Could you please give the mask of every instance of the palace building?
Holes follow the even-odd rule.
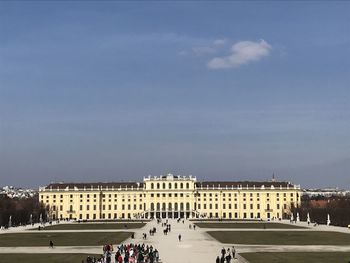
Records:
[[[39,189],[39,198],[42,203],[49,208],[49,217],[54,220],[59,219],[100,220],[128,219],[173,218],[208,218],[231,219],[276,219],[289,217],[291,207],[300,205],[300,186],[294,185],[288,182],[278,182],[274,180],[262,182],[244,181],[239,182],[231,181],[197,181],[196,177],[190,176],[182,176],[169,174],[165,176],[149,176],[144,178],[143,182],[90,183],[53,183]]]

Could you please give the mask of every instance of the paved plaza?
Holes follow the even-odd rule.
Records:
[[[252,231],[253,229],[198,228],[195,230],[188,225],[194,223],[188,220],[177,222],[177,220],[169,220],[168,223],[171,224],[171,232],[166,235],[163,234],[163,227],[154,220],[152,220],[143,227],[136,229],[129,229],[127,230],[135,232],[135,238],[125,240],[124,243],[134,243],[151,245],[159,251],[162,263],[213,263],[223,247],[230,248],[234,245],[238,253],[257,252],[340,252],[350,252],[350,245],[338,246],[330,246],[302,245],[298,246],[294,245],[258,245],[236,244],[222,244],[210,236],[207,231],[217,230],[222,231]],[[102,254],[102,246],[80,246],[61,246],[52,248],[46,247],[0,247],[0,253],[71,253],[98,254]],[[327,226],[312,226],[307,229],[269,229],[269,231],[332,231],[346,233],[350,234],[350,230],[346,228]],[[39,232],[37,230],[28,230],[28,227],[19,227],[0,231],[1,234],[8,233]],[[106,230],[44,230],[40,232],[69,232],[106,232]],[[154,236],[149,236],[149,230],[154,227],[158,230]],[[234,263],[247,261],[238,255],[238,258],[232,261]],[[113,229],[115,230],[107,230],[109,232],[120,232],[125,230]],[[147,233],[147,240],[142,239],[143,233]],[[177,239],[180,233],[182,237],[181,242]],[[305,222],[297,225],[308,226]],[[258,230],[254,228],[254,231],[266,231],[262,229]],[[288,224],[290,223],[284,220],[284,223]],[[120,244],[114,244],[115,247]]]

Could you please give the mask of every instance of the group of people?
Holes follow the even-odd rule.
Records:
[[[114,257],[116,263],[156,263],[160,262],[159,253],[157,249],[154,249],[152,245],[139,244],[135,244],[129,243],[131,244],[122,244],[116,248],[118,249],[114,254],[114,249],[112,245],[107,245],[103,246],[103,254],[99,257],[94,257],[88,256],[85,261],[83,259],[82,263],[112,263],[112,257]]]
[[[196,229],[196,225],[195,224],[191,225],[193,224],[189,224],[189,229],[192,229],[192,227],[194,231]]]
[[[216,263],[230,263],[232,259],[236,259],[236,250],[234,246],[230,249],[230,248],[225,249],[224,246],[221,251],[221,256],[217,256],[216,261]]]
[[[154,249],[152,245],[138,244],[131,244],[123,245],[123,244],[119,246],[117,251],[115,255],[115,262],[122,263],[155,263],[159,262],[159,253],[157,249]],[[112,261],[108,261],[108,254],[106,257],[106,263],[110,263]]]
[[[99,256],[101,257],[95,258],[97,257],[91,257],[89,255],[86,259],[86,261],[83,260],[82,263],[105,263],[105,259],[104,255]]]

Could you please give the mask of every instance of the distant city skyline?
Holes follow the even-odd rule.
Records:
[[[92,2],[41,2],[14,2],[2,1],[0,5],[0,184],[24,187],[35,187],[53,182],[134,181],[149,175],[170,173],[196,176],[204,180],[269,180],[274,172],[278,180],[290,181],[303,187],[337,187],[350,189],[350,15],[350,2],[223,2]]]

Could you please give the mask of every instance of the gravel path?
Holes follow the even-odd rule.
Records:
[[[147,223],[143,228],[133,229],[135,233],[135,238],[126,240],[125,243],[144,243],[157,248],[160,253],[160,257],[163,263],[215,263],[215,258],[219,255],[223,245],[214,239],[205,232],[209,230],[228,231],[320,231],[332,231],[346,233],[350,233],[350,229],[323,225],[314,227],[312,226],[308,229],[241,229],[203,228],[189,229],[189,225],[194,223],[185,219],[185,223],[179,223],[175,220],[168,220],[172,227],[171,232],[166,235],[163,234],[163,228],[154,220]],[[236,251],[241,253],[250,252],[332,252],[350,252],[350,246],[313,246],[259,245],[255,245],[235,244]],[[64,246],[52,248],[46,247],[0,247],[0,253],[72,253],[95,254],[99,254],[103,251],[101,246],[76,246],[72,247]],[[116,232],[125,231],[124,229],[104,230],[48,230],[44,232]],[[36,230],[28,230],[33,227],[21,227],[0,231],[0,233],[8,233],[39,232]],[[246,260],[238,255],[238,258],[231,263],[249,263]],[[154,227],[157,227],[157,233],[153,236],[149,236],[149,230]],[[142,233],[147,233],[147,240],[142,239]],[[309,226],[304,222],[300,222],[296,225]],[[180,233],[182,237],[182,242],[177,241]],[[289,221],[282,221],[282,223],[289,224]],[[225,247],[232,247],[232,245],[225,244]]]

